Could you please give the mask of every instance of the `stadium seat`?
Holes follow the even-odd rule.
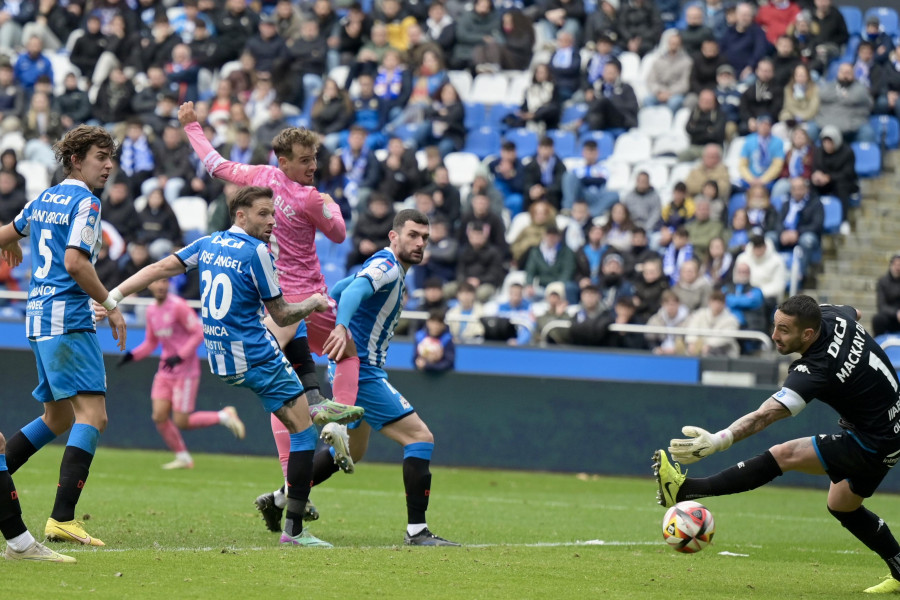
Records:
[[[584,118],[588,111],[588,104],[583,102],[570,105],[563,109],[560,121],[560,125],[567,125],[576,121],[581,120]]]
[[[884,6],[882,7],[874,7],[869,9],[865,12],[864,21],[871,16],[875,16],[879,19],[882,30],[893,38],[897,37],[900,33],[900,18],[898,18],[898,13],[896,9]]]
[[[308,117],[301,114],[302,115],[297,115],[286,117],[286,121],[290,127],[297,127],[306,128],[310,127],[310,121]]]
[[[614,146],[613,155],[617,160],[633,164],[644,161],[649,160],[651,156],[651,139],[645,134],[639,131],[632,130],[621,135],[616,141]]]
[[[831,196],[822,196],[820,199],[823,205],[825,214],[824,221],[824,233],[829,234],[837,233],[843,220],[843,214],[841,202],[838,198]]]
[[[658,190],[664,188],[668,182],[669,174],[669,168],[668,164],[651,160],[634,165],[631,176],[631,185],[633,186],[639,172],[646,172],[649,176],[651,185]]]
[[[498,154],[500,150],[501,140],[500,134],[496,129],[489,127],[482,127],[475,130],[468,131],[465,146],[462,151],[474,154],[480,159],[492,154]]]
[[[554,141],[555,149],[556,153],[560,158],[564,159],[576,157],[580,157],[581,155],[577,142],[577,138],[573,132],[564,130],[548,130],[545,135]]]
[[[427,155],[426,150],[422,149],[416,151],[415,155],[417,162],[418,168],[424,171],[427,166]]]
[[[520,104],[502,103],[504,104],[494,104],[486,108],[487,112],[484,125],[503,131],[509,127],[504,122],[504,118],[514,113],[520,109]]]
[[[900,144],[900,122],[896,117],[888,115],[875,115],[870,118],[870,123],[876,134],[879,145],[883,139],[886,149],[897,149]]]
[[[53,74],[54,94],[61,95],[65,88],[64,83],[65,78],[69,73],[73,73],[78,77],[82,76],[79,68],[72,63],[67,55],[62,53],[46,52],[44,54],[50,61],[52,65]]]
[[[331,69],[328,74],[328,78],[333,79],[337,84],[339,88],[343,89],[349,75],[349,66],[345,65],[338,65]]]
[[[686,132],[673,129],[653,139],[652,154],[654,157],[663,156],[676,156],[690,146],[690,139]]]
[[[667,187],[674,187],[675,184],[679,182],[684,182],[687,177],[696,165],[693,163],[682,162],[674,165],[671,170]]]
[[[686,131],[686,127],[691,115],[691,109],[684,107],[678,110],[673,117],[672,128],[673,131]]]
[[[859,36],[863,27],[863,20],[862,11],[857,6],[840,6],[839,10],[843,17],[847,26],[848,33],[852,36]]]
[[[621,79],[625,82],[634,85],[640,78],[641,64],[641,60],[638,54],[631,52],[624,52],[620,54],[618,58],[622,66]]]
[[[477,129],[483,126],[487,125],[486,118],[487,111],[484,104],[473,102],[464,102],[465,117],[464,118],[464,125],[467,130]]]
[[[34,161],[19,161],[17,164],[17,171],[25,178],[26,184],[26,198],[30,201],[37,197],[50,186],[50,174],[46,166],[41,163]]]
[[[900,368],[900,346],[889,346],[884,349],[893,366],[895,370]]]
[[[606,162],[606,166],[609,173],[609,177],[606,185],[608,189],[623,193],[629,191],[632,185],[631,176],[631,167],[628,163],[617,161]]]
[[[641,109],[638,114],[638,130],[646,134],[651,138],[655,138],[671,130],[672,128],[673,116],[671,110],[665,106],[649,106]]]
[[[395,129],[393,135],[401,139],[405,144],[414,140],[419,127],[419,123],[407,123]]]
[[[521,104],[524,100],[526,92],[532,81],[532,75],[528,70],[527,71],[519,72],[509,78],[509,86],[503,102]]]
[[[604,160],[610,157],[613,153],[615,145],[615,140],[612,135],[606,132],[597,130],[599,131],[589,131],[580,136],[578,143],[579,150],[587,140],[594,140],[598,146],[599,156],[600,160]]]
[[[746,197],[744,193],[739,193],[734,195],[729,199],[728,208],[728,220],[729,226],[734,215],[738,209],[746,207]]]
[[[184,232],[193,231],[197,231],[205,233],[207,229],[208,213],[208,206],[205,200],[199,197],[188,196],[179,198],[171,205],[176,217],[179,225]]]
[[[461,101],[465,102],[469,101],[469,97],[472,86],[472,75],[467,71],[448,71],[448,77],[451,83],[456,90]]]
[[[480,102],[486,104],[496,104],[507,97],[508,81],[505,75],[499,74],[493,74],[483,73],[476,76],[472,84],[472,88],[469,96],[468,101],[473,102]]]
[[[526,128],[518,128],[507,131],[504,136],[505,140],[513,142],[516,146],[518,157],[527,156],[531,156],[536,153],[538,145],[538,138],[537,133]]]
[[[444,163],[448,170],[449,179],[451,184],[455,186],[460,186],[470,184],[474,178],[475,173],[478,169],[481,161],[477,155],[467,152],[454,152],[447,154],[444,158]]]
[[[381,148],[379,149],[374,149],[373,153],[376,159],[380,162],[382,162],[386,160],[389,154],[387,148]]]
[[[861,177],[877,177],[881,172],[881,152],[876,144],[865,142],[855,142],[851,144],[855,157],[856,173]]]

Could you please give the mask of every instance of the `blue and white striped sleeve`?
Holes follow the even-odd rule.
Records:
[[[203,242],[209,239],[209,235],[196,240],[189,245],[173,254],[184,264],[186,272],[198,267],[200,252]]]
[[[99,243],[101,231],[100,212],[101,207],[99,199],[90,194],[78,201],[77,208],[70,225],[66,247],[80,250],[91,256],[95,243]]]
[[[30,215],[32,206],[35,200],[31,200],[26,204],[13,221],[13,225],[16,231],[20,236],[25,237],[29,236],[30,232]]]
[[[261,299],[265,301],[276,299],[282,295],[282,291],[277,278],[273,256],[265,244],[260,243],[256,246],[256,250],[251,259],[250,272]]]
[[[357,277],[364,277],[369,280],[373,288],[376,292],[381,288],[395,281],[399,278],[400,270],[398,263],[394,258],[383,257],[385,258],[373,258],[357,275]]]

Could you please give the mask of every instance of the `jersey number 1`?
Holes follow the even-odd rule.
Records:
[[[885,363],[876,355],[872,351],[869,354],[869,366],[876,370],[881,371],[885,376],[893,388],[896,393],[898,390],[898,385]]]

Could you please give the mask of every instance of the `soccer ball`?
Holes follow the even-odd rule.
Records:
[[[678,503],[667,510],[662,525],[662,533],[665,540],[675,551],[685,553],[697,553],[711,543],[715,532],[715,525],[712,513],[704,505],[691,501],[685,501]]]
[[[443,347],[439,339],[431,336],[425,336],[419,343],[417,347],[418,354],[428,362],[433,363],[441,359],[443,355]]]

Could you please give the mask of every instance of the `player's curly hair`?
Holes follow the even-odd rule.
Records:
[[[69,175],[73,167],[71,158],[75,155],[78,159],[83,160],[92,146],[96,146],[102,149],[109,150],[112,155],[116,153],[117,146],[116,142],[110,133],[103,128],[98,126],[79,125],[66,133],[52,148],[56,159],[62,166],[65,174]]]
[[[293,146],[296,144],[306,148],[312,148],[314,151],[318,149],[319,143],[318,135],[314,132],[305,128],[291,127],[283,130],[275,136],[272,142],[273,151],[276,157],[284,157],[289,160],[293,157]]]
[[[233,224],[235,220],[237,211],[240,209],[251,208],[255,200],[261,197],[272,198],[273,194],[271,188],[259,186],[250,186],[240,188],[228,202],[230,216]]]

